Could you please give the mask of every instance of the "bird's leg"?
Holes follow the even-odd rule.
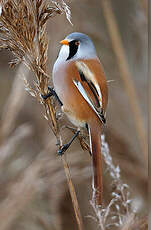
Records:
[[[83,150],[85,150],[89,152],[90,156],[92,155],[89,144],[87,144],[86,140],[85,142],[85,137],[82,135],[83,136],[79,135],[78,134],[78,138],[80,142],[80,144]],[[78,130],[77,129],[69,126],[64,126],[67,128],[71,130],[72,130],[73,134],[74,133]],[[88,126],[86,123],[86,128],[88,132]]]
[[[45,100],[49,97],[54,96],[62,107],[63,104],[56,93],[54,89],[48,86],[48,90],[49,90],[48,94],[44,95],[41,95],[44,100]]]
[[[58,150],[58,155],[60,155],[64,154],[64,153],[70,146],[76,137],[79,135],[80,131],[81,130],[77,130],[76,132],[68,143],[63,145],[64,146],[60,146],[62,147]]]

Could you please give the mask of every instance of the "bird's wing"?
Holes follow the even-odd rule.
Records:
[[[75,85],[78,89],[81,94],[97,115],[103,123],[107,122],[105,121],[104,112],[102,106],[102,96],[100,88],[97,82],[94,77],[93,73],[91,71],[85,63],[81,61],[77,61],[76,64],[81,80],[81,82],[77,80],[73,80],[73,81]],[[88,93],[85,89],[82,83],[83,82],[85,82],[87,85],[90,91],[93,96],[94,100],[92,100],[92,99]],[[95,100],[95,104],[94,102]]]

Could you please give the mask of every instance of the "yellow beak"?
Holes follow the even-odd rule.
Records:
[[[69,44],[68,40],[63,40],[59,42],[61,43],[59,44],[65,45],[69,45]]]

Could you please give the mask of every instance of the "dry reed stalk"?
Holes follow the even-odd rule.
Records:
[[[53,198],[54,199],[50,202],[54,204],[53,211],[56,204],[64,195],[66,189],[64,185],[66,179],[63,175],[64,170],[62,168],[60,171],[60,165],[58,159],[48,154],[48,148],[46,145],[46,149],[39,153],[37,157],[29,167],[25,169],[25,170],[20,176],[19,181],[8,187],[8,191],[7,197],[0,205],[0,218],[4,217],[1,221],[1,230],[9,230],[15,220],[20,214],[20,212],[25,210],[27,205],[33,200],[43,181],[47,180],[45,187],[48,191],[52,188],[50,192]],[[81,180],[90,178],[90,168],[86,168],[83,170],[78,170],[76,166],[72,166],[72,176],[78,178],[78,183]],[[23,126],[21,131],[19,127],[16,133],[22,135],[22,131],[26,132],[25,126]],[[80,152],[75,159],[74,165],[77,165],[77,157],[79,162],[81,156]],[[46,172],[46,177],[41,177],[41,172]],[[10,157],[10,154],[7,154],[6,149],[2,149],[5,151],[7,159]],[[56,228],[58,224],[58,218],[55,223],[54,222]],[[80,175],[85,175],[85,177],[80,177]],[[8,215],[7,222],[5,217]],[[56,188],[58,192],[56,197]],[[9,138],[10,144],[11,149],[11,142]],[[0,167],[1,165],[1,158],[0,160]],[[14,149],[12,147],[12,152]],[[2,151],[1,153],[4,155]]]
[[[129,70],[129,68],[125,54],[120,34],[116,21],[116,19],[112,10],[111,4],[109,0],[101,0],[102,7],[106,21],[108,29],[109,34],[111,39],[113,49],[116,56],[119,69],[121,74],[120,75],[124,83],[130,103],[131,109],[135,119],[134,120],[136,129],[140,144],[141,149],[144,154],[144,157],[145,163],[147,166],[148,158],[148,148],[146,135],[143,118],[141,112],[139,103],[134,83],[133,84],[133,79]]]
[[[1,135],[2,141],[7,138],[12,131],[14,127],[17,116],[21,109],[24,105],[24,102],[27,95],[24,89],[24,84],[22,79],[21,78],[24,74],[27,78],[28,70],[23,64],[20,64],[18,71],[13,82],[12,88],[10,93],[7,99],[7,101],[3,110],[1,121]]]
[[[32,199],[37,191],[38,189],[39,183],[41,179],[39,174],[41,169],[44,167],[45,157],[43,157],[47,154],[43,151],[42,153],[38,154],[38,156],[36,160],[24,171],[20,177],[20,179],[9,188],[9,193],[7,197],[0,205],[0,221],[1,219],[0,228],[2,230],[6,230],[10,228],[12,224],[12,223],[20,213],[27,205]]]
[[[69,167],[65,159],[65,157],[63,154],[62,158],[64,166],[65,172],[67,179],[68,184],[70,191],[71,196],[74,209],[75,212],[78,225],[78,229],[80,230],[84,229],[83,226],[83,224],[80,211],[78,202],[74,186],[73,185],[70,174]]]
[[[57,141],[61,146],[60,141],[59,127],[56,118],[56,112],[53,106],[53,102],[51,98],[44,100],[41,98],[41,94],[48,94],[48,86],[49,76],[47,73],[47,58],[48,42],[46,30],[46,24],[49,18],[51,18],[58,14],[65,12],[68,20],[70,21],[70,11],[68,7],[63,0],[60,5],[57,1],[37,0],[5,0],[1,2],[0,15],[0,48],[9,49],[14,55],[16,59],[11,62],[11,66],[14,66],[19,63],[22,62],[31,70],[34,72],[36,79],[35,85],[35,89],[32,89],[26,81],[26,89],[30,92],[32,96],[36,97],[39,102],[44,105],[44,106],[49,124],[53,132],[57,139]],[[62,155],[62,159],[66,176],[68,182],[69,190],[71,195],[77,222],[80,230],[82,229],[82,220],[80,210],[78,204],[74,187],[72,183],[71,176],[69,171],[69,167]]]

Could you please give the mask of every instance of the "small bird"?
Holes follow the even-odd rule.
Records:
[[[103,68],[97,56],[95,48],[90,38],[86,35],[82,33],[75,32],[68,35],[65,39],[60,42],[62,46],[57,59],[54,65],[52,74],[53,80],[54,89],[61,103],[62,108],[63,112],[67,115],[68,119],[78,128],[76,133],[68,145],[64,145],[60,151],[61,154],[71,143],[80,132],[80,128],[86,127],[89,133],[91,153],[92,153],[93,165],[94,190],[96,190],[96,196],[97,204],[102,204],[102,172],[101,149],[101,138],[102,126],[105,122],[105,114],[108,98],[108,93],[107,84]]]

